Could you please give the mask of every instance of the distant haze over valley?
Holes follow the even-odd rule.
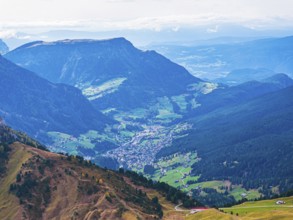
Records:
[[[199,27],[187,28],[189,27],[184,27],[177,30],[171,28],[163,29],[159,31],[153,30],[123,30],[101,31],[95,31],[93,30],[89,31],[65,29],[48,31],[40,31],[36,33],[24,32],[17,32],[11,31],[3,32],[2,38],[7,44],[11,50],[25,43],[37,40],[52,41],[67,39],[102,39],[124,37],[131,41],[136,46],[143,48],[147,48],[151,49],[155,45],[165,45],[190,46],[224,43],[239,42],[265,38],[279,37],[293,35],[293,31],[290,29],[283,29],[277,30],[273,29],[265,30],[254,30],[246,27],[234,25],[218,25],[206,25]],[[210,30],[216,28],[214,32]]]
[[[206,219],[211,220],[293,219],[293,29],[292,0],[268,1],[264,0],[136,0],[10,0],[1,2],[0,25],[0,219],[23,220],[31,219],[100,220],[116,219],[167,220],[173,219],[184,220]]]

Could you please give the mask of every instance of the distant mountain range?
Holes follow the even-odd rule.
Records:
[[[7,53],[9,50],[8,46],[0,39],[0,55],[3,54]]]
[[[157,97],[178,95],[187,91],[188,85],[195,83],[201,82],[201,80],[196,78],[191,75],[182,67],[172,62],[154,51],[142,51],[135,48],[130,42],[123,38],[107,40],[66,40],[54,42],[33,42],[22,46],[6,54],[5,57],[15,63],[34,72],[52,82],[57,83],[65,83],[80,88],[83,92],[99,109],[114,108],[130,109],[136,107],[145,106],[156,99]]]
[[[261,81],[249,81],[236,86],[227,87],[223,87],[218,89],[211,93],[204,96],[199,97],[198,101],[201,105],[201,106],[190,112],[188,116],[192,115],[195,116],[203,114],[207,114],[212,111],[221,107],[225,107],[234,106],[241,103],[244,103],[250,100],[263,95],[283,89],[288,87],[293,86],[293,80],[285,74],[276,74],[272,76],[267,78],[266,78]]]
[[[226,42],[221,44],[213,44],[201,46],[183,46],[165,45],[152,47],[156,50],[172,60],[184,66],[194,75],[202,78],[211,79],[221,78],[221,82],[228,82],[241,83],[244,79],[249,80],[256,80],[263,76],[260,74],[265,71],[265,72],[284,73],[292,77],[293,65],[293,36],[282,38],[272,38],[236,43],[234,42],[230,43]],[[231,77],[237,73],[237,77]],[[228,75],[227,79],[222,78]]]
[[[216,79],[216,81],[222,83],[233,86],[233,85],[237,85],[242,83],[255,80],[260,81],[268,77],[268,76],[272,76],[276,74],[278,74],[277,73],[271,70],[262,68],[254,69],[249,68],[246,68],[242,69],[237,69],[232,71],[226,76],[225,77]]]
[[[26,131],[31,135],[42,139],[45,131],[58,131],[76,135],[80,133],[88,131],[90,129],[102,129],[107,123],[111,123],[112,121],[94,109],[86,98],[82,94],[79,90],[71,86],[60,84],[55,84],[39,77],[35,74],[14,64],[0,56],[0,114],[8,124],[20,130]]]

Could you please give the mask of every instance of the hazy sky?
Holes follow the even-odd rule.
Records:
[[[123,29],[149,29],[157,31],[164,29],[169,28],[175,31],[183,27],[193,27],[203,25],[212,25],[210,31],[217,31],[217,25],[224,23],[233,23],[242,25],[253,29],[262,28],[285,28],[293,23],[292,9],[293,7],[293,0],[1,0],[0,17],[0,37],[11,34],[15,31],[32,31],[60,29],[88,30],[93,31]]]

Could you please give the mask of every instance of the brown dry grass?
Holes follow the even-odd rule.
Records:
[[[22,219],[22,214],[24,211],[28,217],[29,213],[23,207],[19,205],[19,199],[9,192],[10,185],[16,181],[17,174],[22,170],[22,173],[31,172],[39,179],[50,178],[51,198],[43,213],[42,219],[54,220],[81,219],[87,220],[96,219],[125,219],[129,220],[136,219],[154,219],[155,216],[145,213],[140,206],[132,202],[127,202],[124,200],[128,195],[119,189],[124,188],[131,188],[131,193],[136,190],[123,181],[119,180],[120,177],[116,173],[91,166],[86,167],[74,159],[70,163],[64,156],[30,147],[19,143],[13,144],[7,169],[7,174],[0,183],[0,220],[17,219]],[[41,174],[38,170],[39,165],[37,161],[44,161],[39,159],[39,157],[53,162],[53,166],[45,168],[45,174]],[[87,187],[91,185],[98,185],[98,192],[91,194],[86,193]],[[85,191],[78,189],[81,183],[84,187]],[[110,195],[112,202],[107,199]],[[70,174],[67,173],[70,169]],[[24,166],[21,164],[27,164]]]
[[[21,219],[22,211],[21,207],[20,207],[18,199],[14,195],[9,193],[9,188],[12,183],[15,182],[16,177],[18,173],[21,169],[22,164],[24,163],[32,156],[28,151],[24,145],[17,143],[16,143],[11,146],[12,148],[12,152],[10,152],[10,157],[12,158],[8,163],[6,172],[8,175],[0,181],[0,218],[1,220],[16,219]]]

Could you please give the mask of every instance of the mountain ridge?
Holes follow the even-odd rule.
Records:
[[[292,48],[293,36],[286,37],[261,39],[237,43],[215,44],[203,45],[186,47],[186,46],[158,46],[152,47],[166,56],[170,58],[174,61],[184,66],[194,75],[203,78],[223,82],[225,81],[225,76],[228,76],[227,80],[229,80],[229,73],[241,69],[249,69],[253,70],[262,69],[266,69],[271,72],[287,74],[292,77],[292,72],[293,68],[292,63]],[[243,72],[244,77],[245,79],[245,72]],[[257,77],[253,79],[258,79]]]
[[[8,53],[5,57],[23,67],[35,72],[41,76],[52,82],[61,82],[75,86],[85,91],[91,91],[93,96],[99,91],[103,91],[104,84],[117,85],[106,91],[92,101],[99,109],[108,107],[129,108],[140,106],[155,100],[158,97],[176,95],[186,92],[189,84],[201,82],[201,80],[190,75],[187,70],[154,51],[142,51],[136,48],[128,41],[124,38],[117,38],[109,40],[66,40],[46,43],[42,42],[35,42],[24,45]],[[118,84],[115,81],[120,80]],[[140,100],[144,97],[144,101]],[[123,105],[123,102],[128,103]],[[179,85],[177,81],[181,82]]]
[[[274,75],[259,81],[254,80],[252,81],[245,82],[241,84],[233,86],[227,87],[223,87],[216,90],[214,92],[198,98],[199,103],[202,105],[189,113],[187,117],[194,116],[198,114],[205,114],[218,108],[226,106],[230,106],[246,102],[269,93],[273,92],[289,87],[293,85],[293,79],[288,76],[289,75],[283,74],[276,74]]]

